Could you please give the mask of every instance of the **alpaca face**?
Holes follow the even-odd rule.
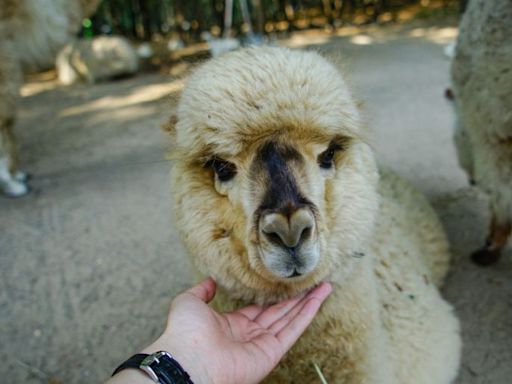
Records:
[[[252,143],[251,156],[227,160],[216,155],[204,165],[211,169],[215,190],[234,204],[242,207],[246,221],[244,225],[252,249],[250,261],[255,270],[262,264],[272,279],[291,279],[306,276],[314,271],[319,261],[323,233],[320,229],[322,224],[326,180],[331,179],[335,172],[335,159],[348,143],[348,139],[339,137],[323,144],[316,144],[295,140],[289,135],[273,135]]]
[[[240,51],[223,57],[205,65],[190,79],[180,102],[176,127],[176,154],[178,159],[173,171],[178,226],[196,265],[203,273],[211,275],[232,292],[259,301],[273,300],[310,287],[333,274],[342,279],[351,272],[364,252],[364,240],[371,234],[377,205],[376,183],[377,175],[371,150],[360,136],[358,114],[346,87],[337,71],[318,55],[273,48]],[[287,67],[287,71],[274,78],[270,71],[259,72],[265,66]],[[262,77],[255,83],[248,80],[259,73]],[[308,88],[308,92],[301,92],[296,86]],[[318,104],[315,108],[307,107],[314,102]]]

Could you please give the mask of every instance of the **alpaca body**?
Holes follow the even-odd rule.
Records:
[[[0,18],[2,38],[10,40],[16,49],[15,55],[22,64],[25,72],[31,72],[51,68],[54,64],[55,58],[60,49],[77,33],[81,26],[81,21],[84,16],[81,3],[86,5],[87,1],[45,0],[25,0],[21,1],[9,0],[0,0]]]
[[[276,48],[255,48],[227,54],[204,65],[191,76],[180,101],[174,135],[176,163],[172,173],[177,223],[192,260],[202,274],[214,276],[218,284],[217,307],[226,310],[250,303],[268,304],[292,296],[326,280],[333,284],[333,291],[310,327],[267,380],[277,383],[318,381],[313,362],[319,366],[329,383],[450,383],[456,376],[460,354],[458,323],[449,304],[441,298],[437,287],[442,283],[449,261],[448,246],[439,221],[423,197],[390,172],[379,172],[357,108],[342,76],[332,65],[316,54]],[[300,235],[290,242],[296,226]],[[279,217],[285,218],[281,227]]]
[[[85,81],[92,84],[96,82],[124,76],[129,76],[135,74],[138,69],[138,58],[137,53],[131,44],[129,40],[120,36],[99,36],[92,39],[79,39],[65,46],[57,56],[56,65],[59,77],[59,81],[63,84],[68,85],[81,81]]]
[[[71,39],[81,26],[81,20],[94,10],[99,1],[75,0],[71,1],[59,0],[0,0],[0,187],[7,195],[18,196],[25,194],[28,190],[18,169],[16,145],[13,132],[20,89],[23,79],[23,73],[47,69],[53,66],[58,51]]]
[[[265,382],[274,383],[315,382],[319,380],[313,364],[317,364],[329,383],[422,384],[439,383],[450,383],[456,378],[460,357],[459,325],[450,305],[443,300],[438,291],[447,271],[449,260],[448,245],[441,227],[434,213],[424,198],[409,185],[390,172],[382,172],[379,190],[381,204],[379,218],[372,243],[367,247],[362,246],[366,251],[351,279],[347,281],[336,281],[335,273],[332,277],[333,292],[308,329]],[[233,300],[230,293],[220,288],[215,304],[219,310],[231,310],[251,303],[250,301]],[[414,232],[410,228],[420,228]]]
[[[469,4],[461,22],[459,35],[452,67],[453,90],[457,115],[457,123],[455,141],[461,165],[475,184],[489,195],[492,220],[490,231],[486,245],[472,256],[479,264],[488,264],[498,259],[500,250],[505,246],[512,227],[512,31],[512,3],[507,0],[486,1],[482,0],[472,0]]]

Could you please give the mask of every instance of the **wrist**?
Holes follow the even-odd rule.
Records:
[[[147,374],[142,371],[138,369],[125,369],[111,377],[107,382],[107,384],[154,384],[154,382]]]
[[[173,357],[190,376],[190,380],[195,384],[211,384],[215,382],[209,377],[207,367],[208,361],[202,356],[191,350],[174,338],[166,335],[162,335],[157,340],[147,347],[142,350],[141,353],[151,354],[160,351],[165,351],[171,354]]]

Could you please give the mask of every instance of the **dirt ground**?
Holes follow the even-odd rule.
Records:
[[[22,149],[23,166],[33,174],[33,193],[24,199],[0,199],[0,383],[96,383],[106,379],[116,365],[156,337],[162,329],[171,297],[189,285],[190,267],[173,225],[168,176],[170,165],[164,158],[167,140],[159,128],[173,109],[183,82],[169,75],[142,74],[134,78],[112,83],[65,88],[43,79],[29,81],[24,88],[17,130]],[[454,265],[444,290],[445,297],[454,305],[461,320],[464,344],[463,357],[458,383],[509,383],[512,376],[512,253],[510,245],[500,264],[482,270],[469,262],[468,254],[483,243],[488,221],[486,197],[469,186],[457,163],[451,139],[453,120],[452,111],[442,95],[449,82],[449,61],[443,54],[443,46],[454,38],[457,30],[451,26],[410,26],[368,30],[363,33],[349,30],[337,35],[318,33],[301,33],[281,43],[294,47],[318,49],[342,63],[365,107],[366,115],[374,135],[374,145],[382,163],[389,165],[427,194],[441,217],[452,243]]]

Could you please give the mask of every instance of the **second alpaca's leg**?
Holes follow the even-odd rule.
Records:
[[[16,152],[14,136],[12,131],[14,119],[0,122],[0,187],[7,196],[14,197],[24,196],[29,190],[29,189],[25,182],[26,178],[26,174],[16,169]]]
[[[507,243],[507,241],[512,231],[512,223],[510,220],[506,221],[499,220],[494,212],[493,213],[490,227],[490,231],[484,247],[474,252],[471,257],[475,263],[481,266],[487,266],[495,263],[501,258],[501,250]]]
[[[20,88],[22,81],[21,67],[12,49],[8,42],[4,41],[0,43],[0,190],[4,192],[7,196],[16,197],[25,195],[29,190],[25,182],[26,176],[17,169],[17,152],[16,143],[13,131]]]

